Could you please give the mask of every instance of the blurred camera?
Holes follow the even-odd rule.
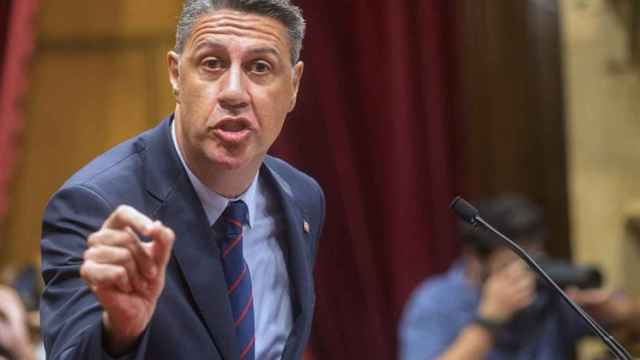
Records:
[[[572,264],[563,260],[553,259],[546,255],[542,254],[533,255],[534,259],[540,266],[561,288],[565,289],[569,287],[576,287],[580,289],[591,289],[601,287],[604,281],[603,275],[597,267],[593,266]],[[542,283],[547,286],[543,279],[538,279],[539,284]]]

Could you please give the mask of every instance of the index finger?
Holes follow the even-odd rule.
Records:
[[[168,228],[159,221],[157,221],[151,232],[151,235],[154,239],[151,245],[151,251],[158,267],[164,269],[169,260],[175,238],[175,234],[172,229]]]
[[[105,228],[123,230],[129,227],[140,234],[141,234],[147,237],[152,227],[152,220],[131,206],[125,205],[120,205],[107,219],[101,228]]]

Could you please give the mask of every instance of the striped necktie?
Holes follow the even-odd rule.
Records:
[[[224,232],[224,239],[222,245],[222,261],[227,287],[238,343],[240,347],[240,360],[255,360],[255,340],[253,298],[250,270],[243,256],[242,242],[243,238],[243,224],[248,223],[247,215],[248,211],[247,206],[242,200],[230,202],[220,218],[222,228]]]

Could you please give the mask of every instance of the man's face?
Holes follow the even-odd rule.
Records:
[[[195,25],[180,57],[174,53],[169,53],[169,67],[172,85],[178,90],[176,113],[176,125],[178,140],[188,160],[198,167],[226,170],[238,170],[249,166],[257,168],[282,129],[286,116],[294,107],[303,65],[300,61],[293,67],[290,58],[290,49],[286,26],[272,18],[229,10],[220,10],[201,17]]]

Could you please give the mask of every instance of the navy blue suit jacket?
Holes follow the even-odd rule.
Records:
[[[181,164],[171,139],[169,117],[158,126],[110,150],[90,163],[71,178],[54,194],[45,211],[41,244],[42,270],[45,286],[41,306],[42,334],[49,359],[110,359],[104,351],[100,304],[78,274],[88,235],[98,230],[111,212],[122,204],[130,205],[153,219],[158,219],[175,231],[176,239],[166,275],[166,284],[152,319],[131,357],[135,359],[238,359],[240,350],[236,340],[218,247],[212,236],[204,210]],[[315,299],[312,277],[317,242],[324,220],[324,196],[318,184],[311,178],[279,159],[267,156],[260,172],[274,188],[288,222],[288,236],[282,243],[290,281],[294,323],[284,350],[283,359],[300,359],[309,336]],[[303,225],[305,220],[310,225],[307,232]]]

